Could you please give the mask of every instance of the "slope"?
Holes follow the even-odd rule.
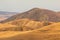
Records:
[[[60,40],[60,31],[59,30],[60,30],[60,23],[54,23],[54,24],[48,26],[45,26],[45,27],[36,30],[32,30],[32,31],[25,31],[25,32],[15,32],[19,34],[17,34],[9,37],[2,37],[0,36],[0,38],[1,40]],[[50,30],[45,30],[45,29],[49,29],[50,28]],[[9,35],[6,35],[6,36],[9,36]],[[54,27],[52,28],[52,27]],[[7,32],[7,33],[9,33]],[[14,33],[14,32],[13,32]],[[11,35],[11,34],[10,35]]]
[[[56,12],[46,9],[34,8],[30,10],[22,13],[17,14],[1,22],[2,23],[3,23],[16,20],[21,19],[27,18],[28,19],[36,21],[44,21],[44,17],[46,21],[46,19],[49,21],[56,22],[60,21],[58,18],[58,15],[57,17]],[[59,18],[60,18],[60,17],[59,16]]]
[[[33,30],[43,27],[43,22],[39,22],[27,19],[18,19],[20,20],[16,20],[9,22],[1,24],[0,25],[0,31],[26,31]]]

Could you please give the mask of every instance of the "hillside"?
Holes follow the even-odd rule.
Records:
[[[60,32],[60,21],[59,23],[55,23],[44,27],[39,30],[49,30],[51,32],[55,32],[53,31],[58,32]]]
[[[5,23],[1,24],[0,25],[0,31],[26,31],[33,30],[43,27],[43,22],[39,22],[27,19],[19,19],[21,20],[17,20]]]
[[[0,24],[0,31],[4,31],[2,32],[7,31],[11,31],[18,30],[16,25],[14,25],[7,23],[3,23],[5,24]]]
[[[59,12],[55,12],[50,10],[37,8],[34,8],[26,12],[20,13],[10,17],[7,19],[3,21],[1,21],[0,26],[0,40],[60,40],[60,18],[59,14],[60,14]],[[58,14],[57,15],[57,13],[58,13]]]
[[[21,32],[17,31],[19,32],[15,31],[10,31],[4,32],[0,32],[1,36],[0,35],[0,40],[60,40],[60,30],[59,32],[60,28],[60,23],[54,23],[54,24],[47,26],[46,26],[42,28],[30,31],[25,31]],[[13,34],[12,35],[12,33],[13,33]],[[7,35],[4,35],[5,34]]]
[[[21,19],[28,18],[26,19],[37,21],[44,21],[44,17],[46,21],[47,20],[53,22],[59,22],[60,21],[59,17],[60,19],[60,17],[56,15],[56,12],[50,10],[37,8],[34,8],[30,10],[22,13],[17,14],[1,22],[2,23],[3,23],[16,20]]]

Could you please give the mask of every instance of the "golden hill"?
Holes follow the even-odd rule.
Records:
[[[23,28],[23,30],[32,30],[43,27],[43,26],[42,22],[35,21],[27,19],[19,19],[21,20],[16,20],[11,23],[11,24],[16,25]]]
[[[2,33],[2,35],[0,36],[0,40],[60,40],[60,31],[59,30],[60,30],[60,23],[54,23],[55,24],[49,25],[49,26],[46,26],[39,29],[33,30],[32,31],[23,31],[23,32],[20,32],[18,31],[17,33],[16,31],[13,31],[12,32],[10,31],[10,32],[5,32],[7,34],[4,36],[4,33]],[[11,35],[13,35],[11,36]],[[49,29],[50,28],[50,29]],[[47,29],[47,30],[46,29]],[[1,33],[0,34],[1,34]],[[1,36],[2,36],[2,37]],[[7,37],[8,36],[8,37]]]
[[[55,32],[53,31],[58,32],[60,32],[60,21],[59,23],[55,23],[44,27],[39,30],[45,30],[51,32]]]
[[[36,29],[49,25],[55,23],[53,22],[45,23],[43,22],[30,20],[25,18],[26,19],[13,20],[15,21],[8,22],[9,24],[16,25],[18,29],[20,27],[22,31],[27,31]]]
[[[40,22],[27,19],[19,19],[21,20],[17,20],[9,22],[2,24],[0,24],[0,30],[4,30],[7,31],[9,30],[14,31],[12,30],[17,31],[27,31],[37,29],[43,27],[43,22]]]
[[[13,25],[6,23],[2,24],[0,24],[0,31],[9,31],[13,30],[18,26],[14,25]]]

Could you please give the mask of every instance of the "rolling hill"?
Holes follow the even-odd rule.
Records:
[[[60,13],[59,12],[52,11],[47,9],[34,8],[30,10],[25,12],[27,12],[19,13],[19,14],[14,15],[3,21],[1,21],[1,23],[0,23],[0,40],[60,40],[60,16],[59,15]],[[46,23],[46,22],[48,22]],[[57,13],[58,13],[58,14]],[[48,23],[48,24],[47,24]]]
[[[60,40],[60,21],[59,23],[55,23],[51,25],[46,26],[42,28],[30,31],[22,31],[24,32],[16,31],[12,31],[0,32],[1,36],[0,34],[0,40]],[[5,34],[7,35],[4,35]]]
[[[54,23],[52,22],[56,22],[60,21],[58,18],[57,20],[58,16],[57,17],[56,12],[50,10],[37,8],[34,8],[28,11],[23,13],[17,14],[1,22],[3,24],[4,22],[4,26],[6,22],[8,26],[8,24],[15,25],[17,26],[15,27],[3,28],[6,32],[7,30],[5,29],[14,30],[16,31],[18,28],[18,32],[19,30],[26,31],[37,29],[51,24],[51,22]],[[48,21],[48,25],[47,23],[44,23],[44,21]],[[1,28],[0,30],[2,30]],[[20,28],[21,28],[21,29],[20,30]]]
[[[43,22],[39,22],[27,19],[19,19],[21,20],[17,20],[5,23],[1,24],[0,25],[0,31],[27,31],[37,29],[43,27]]]

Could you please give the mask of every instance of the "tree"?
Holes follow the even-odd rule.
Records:
[[[23,26],[20,22],[17,22],[16,26],[17,25],[19,30],[22,31],[23,31]]]
[[[48,15],[44,15],[40,17],[41,21],[43,21],[43,25],[45,26],[51,24],[49,23],[49,19]]]
[[[17,26],[18,27],[14,30],[23,31],[23,27],[21,23],[16,21],[11,24],[13,24]],[[17,30],[17,28],[18,28],[18,29]]]

